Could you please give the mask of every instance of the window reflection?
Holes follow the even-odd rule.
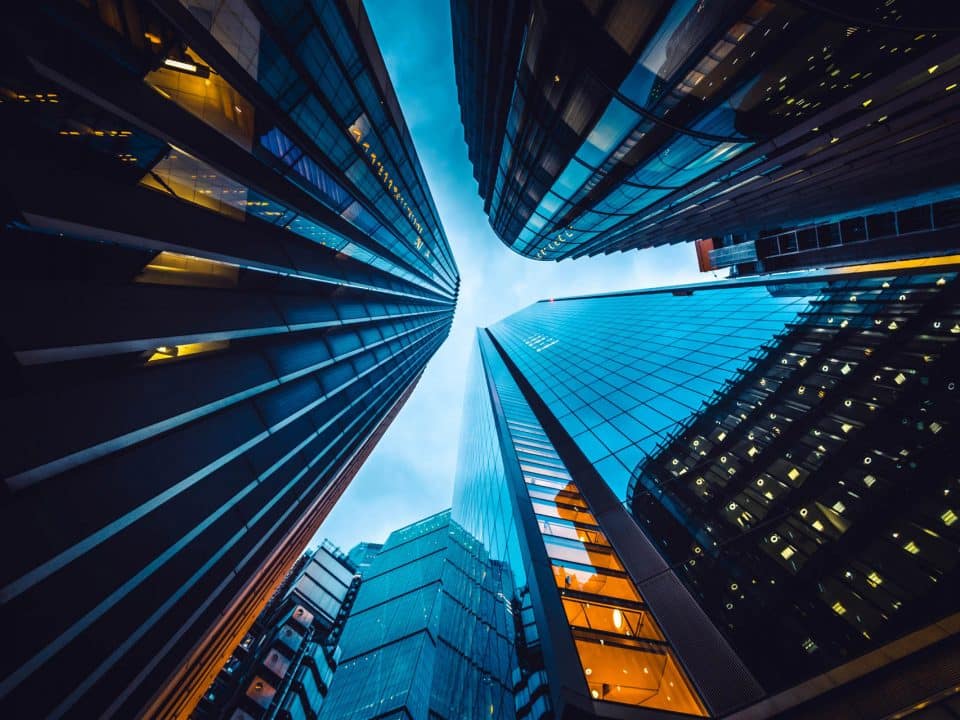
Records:
[[[577,637],[576,644],[591,694],[595,699],[626,703],[706,717],[706,712],[677,666],[671,654],[666,649],[645,643],[603,642]]]
[[[572,627],[614,634],[625,637],[635,637],[664,642],[664,638],[651,615],[647,612],[609,603],[585,601],[565,595],[563,602],[568,621]]]
[[[625,574],[617,574],[610,571],[604,572],[598,569],[580,565],[570,562],[558,562],[553,565],[553,569],[556,585],[563,591],[570,591],[582,594],[595,595],[608,599],[620,599],[635,602],[640,602],[641,598],[631,582]]]
[[[572,633],[587,684],[593,699],[631,704],[703,716],[707,713],[673,658],[671,649],[617,555],[589,509],[589,505],[520,394],[514,387],[497,387],[529,496]]]

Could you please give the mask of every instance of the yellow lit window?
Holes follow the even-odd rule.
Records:
[[[163,251],[158,254],[141,272],[134,280],[139,283],[212,287],[235,287],[238,281],[239,267],[230,264],[167,251]]]
[[[612,551],[589,550],[585,547],[574,547],[552,540],[548,537],[544,537],[548,556],[554,560],[570,562],[619,571],[623,570],[617,558]]]
[[[952,526],[957,520],[957,516],[955,512],[951,509],[947,509],[940,517],[944,524],[948,526]]]
[[[867,576],[867,580],[871,587],[876,587],[880,585],[883,581],[881,577],[876,571],[871,571]]]
[[[832,610],[837,614],[842,616],[847,612],[846,608],[838,601],[832,605]]]
[[[223,349],[229,346],[229,340],[222,341],[215,341],[194,343],[172,346],[162,346],[157,348],[148,359],[148,363],[176,358]]]
[[[601,596],[611,599],[619,599],[634,602],[640,602],[641,598],[630,580],[624,575],[602,573],[585,569],[565,567],[556,563],[553,568],[556,583],[559,589]]]
[[[796,554],[795,548],[792,546],[787,546],[780,553],[782,557],[786,560],[788,560]]]
[[[608,642],[601,644],[592,640],[577,638],[576,644],[591,696],[595,699],[641,706],[704,717],[708,714],[667,648],[644,647]]]
[[[660,641],[664,640],[662,633],[649,613],[616,606],[611,604],[599,602],[588,602],[564,596],[563,603],[569,624],[573,627],[617,634],[626,637],[634,637]]]
[[[920,551],[919,547],[917,546],[915,542],[911,540],[906,544],[902,548],[911,554],[918,554]]]

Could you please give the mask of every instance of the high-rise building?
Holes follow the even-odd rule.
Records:
[[[260,720],[266,718],[281,717],[291,720],[314,718],[327,693],[338,655],[338,641],[360,584],[356,569],[343,552],[326,539],[317,550],[301,559],[234,651],[191,715],[194,720],[225,718],[232,720]]]
[[[4,263],[2,341],[3,436],[0,538],[9,551],[0,572],[0,620],[7,633],[7,650],[0,661],[0,714],[9,717],[185,717],[213,680],[407,397],[451,326],[459,275],[366,15],[358,0],[257,2],[252,0],[40,0],[11,7],[0,30],[0,140]]]
[[[326,700],[320,708],[319,720],[369,720],[376,718],[508,720],[514,718],[513,673],[516,666],[514,646],[516,611],[512,603],[513,591],[509,566],[490,559],[483,545],[452,520],[448,510],[393,532],[374,559],[366,573],[341,639],[341,656]]]
[[[360,542],[347,553],[347,558],[353,566],[358,574],[363,575],[373,562],[373,560],[383,547],[383,543]]]
[[[874,215],[883,204],[934,191],[959,195],[954,168],[960,153],[960,136],[953,121],[960,73],[960,48],[955,35],[959,14],[955,6],[891,0],[850,0],[841,6],[797,0],[673,1],[451,0],[456,74],[465,136],[482,198],[493,229],[506,245],[529,258],[552,260],[707,238],[756,239],[759,233],[825,223],[840,213]]]
[[[729,267],[733,276],[833,267],[865,262],[885,262],[913,258],[936,257],[957,250],[955,234],[960,223],[960,201],[955,187],[941,191],[905,197],[899,200],[826,217],[811,218],[798,226],[768,228],[757,232],[735,233],[699,239],[695,245],[700,270],[704,272]]]
[[[958,484],[951,456],[959,434],[960,280],[956,258],[876,266],[542,301],[480,332],[467,398],[461,465],[454,502],[457,521],[513,571],[513,582],[528,604],[518,666],[534,696],[559,717],[646,718],[648,709],[696,716],[748,718],[886,717],[950,697],[960,683],[960,640]]]

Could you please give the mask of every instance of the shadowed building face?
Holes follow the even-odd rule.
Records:
[[[478,188],[494,231],[513,251],[537,260],[555,260],[706,238],[752,243],[762,231],[775,231],[855,211],[923,192],[947,189],[956,198],[955,167],[960,148],[953,118],[959,79],[958,10],[941,4],[853,0],[836,9],[824,3],[757,0],[726,2],[679,0],[592,2],[528,0],[453,0],[453,38],[462,121]],[[891,251],[878,245],[858,255]]]
[[[458,271],[364,11],[358,2],[143,1],[82,3],[52,0],[21,5],[3,24],[0,71],[4,265],[2,335],[5,446],[0,531],[9,553],[0,578],[0,615],[15,647],[0,663],[0,705],[8,716],[185,716],[212,680],[407,398],[450,328],[459,282]]]

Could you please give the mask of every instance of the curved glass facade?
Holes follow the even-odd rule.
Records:
[[[945,128],[932,129],[938,110],[952,105],[960,60],[946,30],[958,21],[955,10],[912,3],[856,0],[837,12],[800,2],[676,0],[672,2],[550,3],[540,1],[485,3],[459,0],[452,2],[457,79],[466,138],[491,224],[502,241],[521,255],[544,261],[772,228],[895,198],[905,188],[917,192],[953,184],[950,168],[956,157],[956,134]]]

